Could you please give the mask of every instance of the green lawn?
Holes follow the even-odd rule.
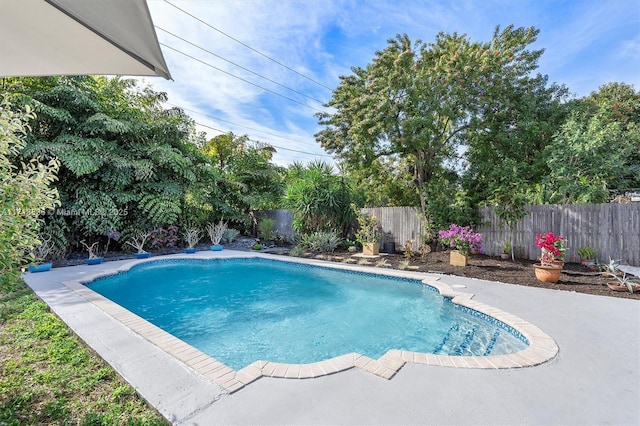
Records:
[[[18,282],[12,292],[7,293],[0,289],[0,425],[168,425],[167,421],[151,407],[107,364],[89,348],[54,314],[34,294],[23,282]]]

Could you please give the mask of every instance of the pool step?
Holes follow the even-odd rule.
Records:
[[[478,325],[474,325],[465,332],[458,322],[454,322],[443,339],[434,349],[433,353],[441,355],[453,355],[458,356],[481,355],[486,356],[490,355],[500,334],[500,329],[496,328],[489,340],[481,338],[476,333]]]
[[[470,331],[469,329],[465,334],[464,341],[458,346],[454,348],[454,354],[459,356],[465,354],[465,352],[470,345],[474,338],[477,327],[475,324]]]
[[[498,337],[499,337],[500,333],[500,329],[496,328],[489,343],[488,344],[482,356],[486,356],[490,355],[491,351],[492,351]]]
[[[444,348],[450,346],[448,343],[454,336],[454,332],[459,331],[459,324],[456,322],[454,322],[443,339],[441,343],[434,348],[433,354],[448,354],[448,351],[443,351]]]

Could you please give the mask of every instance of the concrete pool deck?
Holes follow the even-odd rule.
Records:
[[[639,301],[525,287],[441,275],[439,280],[458,290],[474,294],[474,300],[514,314],[538,327],[555,339],[560,349],[558,355],[550,361],[534,367],[510,369],[457,368],[409,363],[403,365],[392,380],[385,380],[358,368],[310,380],[262,378],[232,394],[127,327],[63,283],[85,279],[103,270],[117,269],[131,261],[118,261],[95,266],[56,268],[49,272],[24,275],[25,280],[74,331],[103,357],[155,407],[174,424],[557,424],[640,424],[640,366],[640,306]],[[234,255],[229,250],[218,256]],[[213,256],[208,251],[200,256]]]

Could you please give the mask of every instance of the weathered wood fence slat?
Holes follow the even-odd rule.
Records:
[[[566,261],[579,261],[577,254],[578,247],[589,246],[594,247],[598,261],[607,262],[611,258],[625,264],[640,266],[640,203],[625,204],[538,205],[526,206],[527,215],[511,229],[502,224],[496,214],[494,208],[479,208],[480,225],[475,228],[483,237],[484,254],[498,256],[504,241],[511,241],[516,257],[534,260],[540,256],[540,250],[535,245],[535,235],[539,233],[553,232],[567,237],[569,248]],[[408,240],[413,240],[417,249],[423,232],[420,217],[417,210],[412,207],[383,207],[362,209],[365,214],[377,216],[384,232],[391,236],[397,247],[403,247]],[[284,234],[289,235],[293,233],[291,226],[292,214],[285,210],[261,212],[275,220],[277,229]]]

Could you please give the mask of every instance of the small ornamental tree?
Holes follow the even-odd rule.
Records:
[[[0,288],[10,289],[13,282],[19,278],[20,267],[34,259],[28,253],[35,247],[41,244],[38,235],[41,222],[39,218],[47,209],[52,209],[59,204],[57,191],[50,186],[55,179],[58,163],[54,158],[46,164],[42,164],[35,160],[17,166],[13,163],[25,146],[24,137],[28,129],[26,121],[35,118],[28,105],[23,112],[14,112],[8,99],[5,97],[0,100],[0,203],[1,207],[0,212]]]

